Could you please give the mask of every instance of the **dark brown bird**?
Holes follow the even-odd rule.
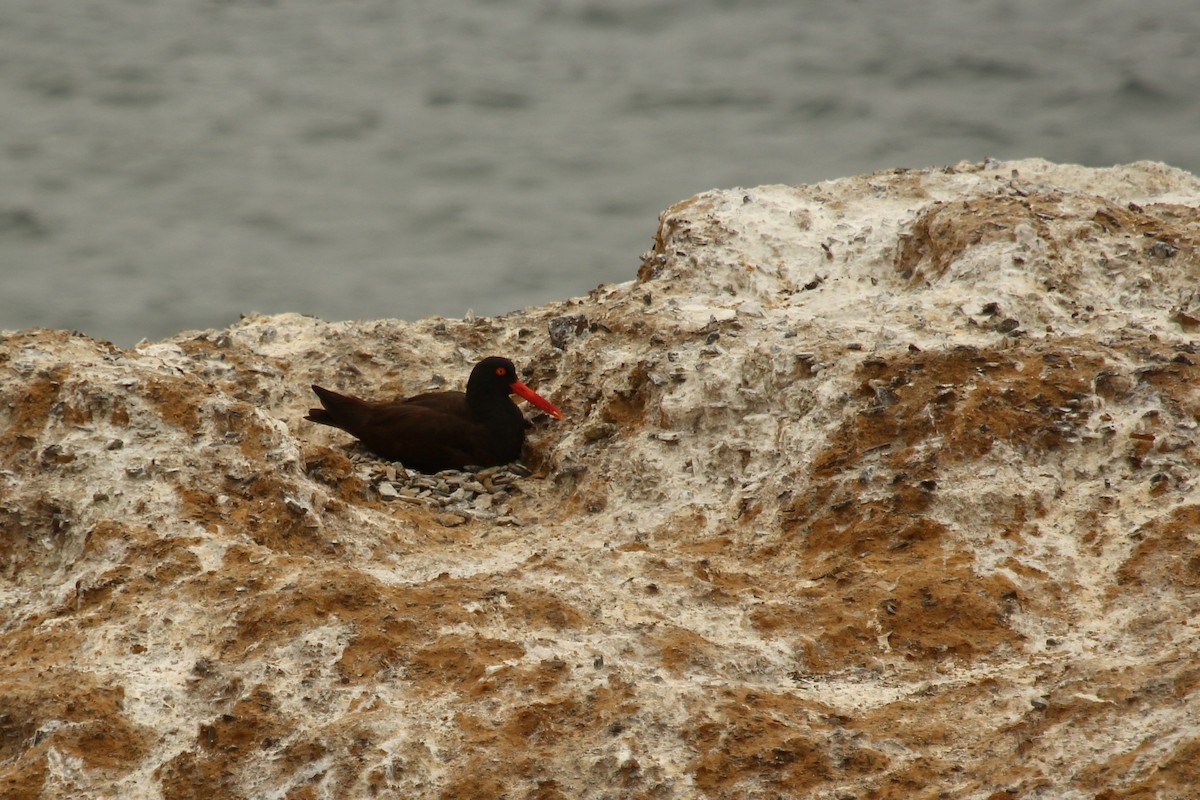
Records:
[[[453,391],[430,392],[395,401],[372,402],[334,392],[317,385],[312,386],[324,408],[312,408],[304,419],[341,429],[355,437],[368,449],[385,459],[399,461],[407,467],[426,472],[475,466],[486,467],[507,463],[519,459],[528,423],[509,395],[514,392],[557,419],[562,417],[562,412],[519,380],[513,362],[493,355],[478,362],[472,370],[465,392]]]

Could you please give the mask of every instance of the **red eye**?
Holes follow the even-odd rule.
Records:
[[[495,374],[498,376],[503,376],[507,374],[507,371],[505,367],[497,367],[495,370]]]

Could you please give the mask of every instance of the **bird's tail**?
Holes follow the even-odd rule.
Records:
[[[342,428],[351,423],[361,412],[361,407],[365,404],[361,400],[340,394],[317,385],[311,385],[312,389],[319,399],[324,408],[310,408],[304,419],[317,423]]]

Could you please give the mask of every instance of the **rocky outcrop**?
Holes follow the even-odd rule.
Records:
[[[1200,180],[1148,162],[1102,170],[1024,161],[881,173],[809,186],[706,192],[666,210],[636,280],[494,319],[329,323],[296,315],[252,316],[224,331],[193,332],[126,350],[60,330],[8,332],[0,343],[0,593],[0,793],[5,797],[240,798],[455,797],[1186,798],[1200,782],[1200,252]],[[475,358],[508,354],[568,418],[536,420],[523,469],[422,477],[356,450],[346,435],[302,421],[313,382],[376,398],[462,384]]]

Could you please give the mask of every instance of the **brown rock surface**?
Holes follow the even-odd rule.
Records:
[[[58,330],[7,332],[0,345],[0,794],[6,798],[346,798],[1186,798],[1200,783],[1200,180],[1148,162],[1102,170],[1025,161],[882,173],[822,184],[704,193],[666,211],[636,281],[493,319],[328,323],[296,315],[251,316],[226,331],[194,332],[127,350]],[[363,455],[340,433],[302,422],[312,382],[378,398],[462,383],[476,357],[508,354],[568,419],[538,422],[525,460],[531,471],[421,477]]]

